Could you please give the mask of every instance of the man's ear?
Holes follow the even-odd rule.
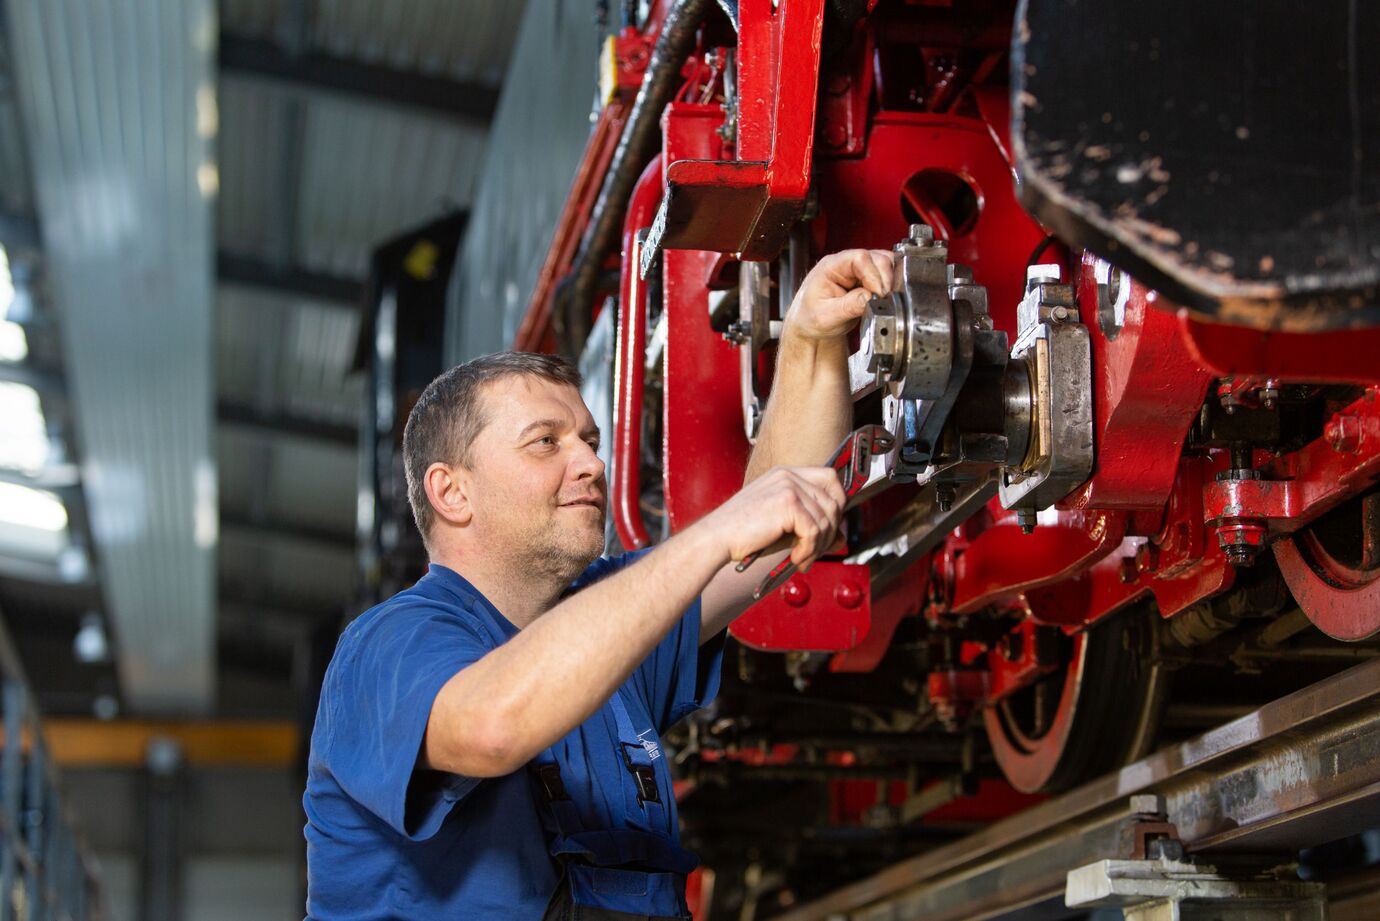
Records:
[[[463,467],[436,462],[428,467],[424,475],[424,485],[428,499],[436,516],[456,526],[467,526],[473,518],[473,510],[470,500],[472,484],[468,471]]]

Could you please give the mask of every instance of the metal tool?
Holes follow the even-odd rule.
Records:
[[[868,425],[851,432],[830,458],[827,465],[834,468],[848,500],[845,510],[860,502],[863,489],[869,482],[873,457],[889,453],[894,446],[894,437],[884,426]],[[759,600],[787,580],[796,570],[796,565],[787,557],[775,566],[756,587],[753,594],[754,600]],[[736,571],[743,572],[760,558],[765,549],[746,555],[735,567]]]

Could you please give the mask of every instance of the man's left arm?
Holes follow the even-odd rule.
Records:
[[[749,458],[744,483],[750,482],[776,466],[819,465],[825,463],[852,428],[852,402],[848,368],[849,337],[871,297],[889,292],[892,284],[892,261],[890,252],[858,249],[827,255],[808,273],[784,318],[773,383],[755,445]],[[752,603],[752,592],[763,577],[785,554],[773,553],[762,557],[741,574],[730,564],[713,578],[702,594],[701,644],[722,631]]]

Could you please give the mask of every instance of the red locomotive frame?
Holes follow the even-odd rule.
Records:
[[[1299,334],[1208,323],[1128,278],[1112,324],[1092,321],[1109,296],[1105,262],[1053,245],[1046,261],[1064,263],[1091,337],[1095,457],[1093,474],[1026,533],[996,498],[954,530],[936,549],[877,592],[865,564],[824,561],[760,602],[731,628],[737,640],[760,650],[827,653],[836,673],[873,670],[904,618],[921,617],[964,636],[957,658],[927,675],[935,709],[953,719],[983,711],[995,749],[1013,746],[994,725],[999,704],[1057,668],[1077,669],[1088,627],[1146,597],[1166,620],[1231,589],[1245,563],[1271,552],[1298,605],[1325,634],[1353,641],[1380,631],[1380,548],[1368,537],[1360,563],[1336,557],[1308,527],[1330,511],[1373,490],[1380,469],[1380,329]],[[740,0],[736,33],[707,25],[679,75],[683,84],[660,115],[662,152],[647,163],[623,209],[618,307],[611,501],[618,537],[630,549],[653,541],[640,510],[645,432],[660,431],[664,506],[671,529],[684,527],[728,497],[741,481],[747,454],[739,349],[709,325],[711,295],[730,286],[741,261],[776,259],[796,233],[815,254],[851,247],[890,248],[914,222],[928,223],[988,292],[993,322],[1013,336],[1030,255],[1049,241],[1017,200],[1009,135],[1010,107],[1000,73],[1010,38],[1010,9],[989,4],[869,3],[842,53],[821,54],[822,0]],[[657,3],[643,32],[627,29],[614,45],[618,85],[596,126],[515,348],[554,350],[557,280],[569,272],[667,8]],[[1269,413],[1292,395],[1323,405],[1322,432],[1285,448],[1234,450],[1194,436],[1205,412]],[[1045,786],[1061,749],[1057,731],[1050,742],[998,757],[1009,778],[1023,790]],[[660,419],[645,419],[650,289],[660,293]],[[901,44],[921,51],[922,72],[909,72],[881,50]],[[962,626],[997,613],[1013,625],[996,639]],[[862,528],[879,527],[896,506],[883,497],[863,509]],[[1070,656],[1050,657],[1041,630],[1074,638]],[[1363,526],[1376,534],[1380,499],[1361,501]],[[657,277],[640,277],[647,247],[658,248]],[[725,69],[735,71],[736,107],[725,107]],[[754,368],[762,379],[770,375],[769,349]],[[910,79],[907,106],[888,109]],[[1072,718],[1072,700],[1054,720]]]

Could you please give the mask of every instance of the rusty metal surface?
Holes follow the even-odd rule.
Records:
[[[1380,6],[1332,0],[1310,6],[1304,24],[1297,6],[1282,0],[1197,4],[1193,0],[1108,6],[1059,0],[1020,5],[1012,55],[1013,144],[1027,206],[1063,239],[1114,261],[1168,297],[1221,320],[1258,327],[1315,331],[1380,323],[1380,266],[1374,255],[1380,240],[1380,178],[1373,159],[1380,148],[1380,60],[1363,49],[1380,27]]]
[[[1096,860],[1120,856],[1134,818],[1132,796],[1158,794],[1186,846],[1194,852],[1294,850],[1371,827],[1380,819],[1380,660],[1372,661],[1269,704],[1226,725],[1151,756],[946,847],[903,862],[833,894],[777,917],[785,921],[844,918],[853,921],[922,917],[930,921],[979,921],[1062,895],[1068,871]]]

